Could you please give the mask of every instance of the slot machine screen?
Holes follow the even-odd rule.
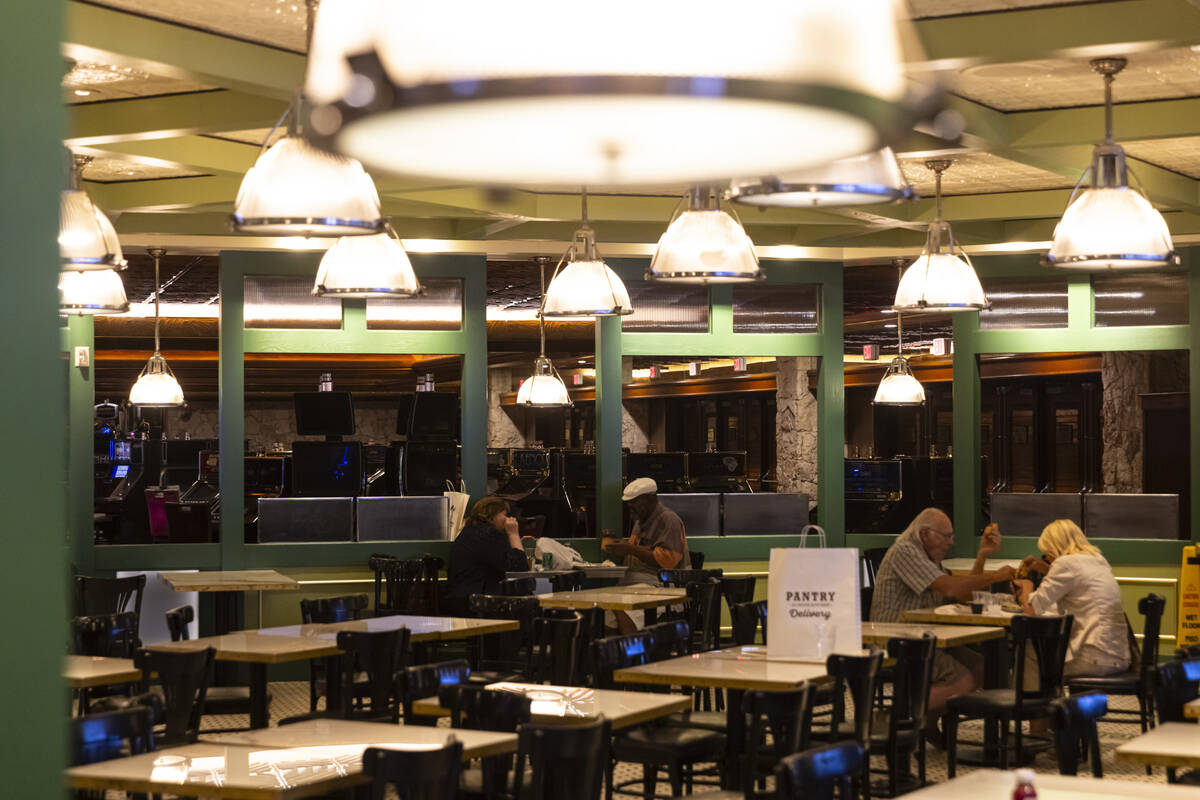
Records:
[[[127,477],[131,466],[127,464],[119,464],[112,467],[111,477],[115,479],[123,478]]]
[[[459,408],[458,395],[453,393],[422,392],[414,394],[411,416],[410,438],[426,440],[440,440],[444,441],[457,440],[458,436]]]
[[[296,392],[293,399],[296,423],[296,431],[299,436],[319,435],[330,436],[353,435],[355,431],[355,420],[351,394],[347,392]]]
[[[132,456],[132,450],[131,443],[127,441],[116,441],[112,443],[112,459],[118,461],[130,461]]]
[[[354,497],[361,495],[363,447],[360,442],[327,442],[299,441],[293,443],[293,478],[295,495],[299,497]]]

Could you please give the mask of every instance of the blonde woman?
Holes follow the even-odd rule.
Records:
[[[1074,616],[1064,671],[1065,678],[1088,676],[1101,677],[1119,673],[1129,669],[1131,657],[1128,645],[1127,626],[1116,581],[1108,562],[1074,522],[1065,519],[1055,521],[1046,526],[1038,540],[1038,547],[1044,554],[1044,560],[1030,555],[1021,562],[1023,569],[1041,572],[1044,576],[1038,589],[1034,592],[1031,580],[1014,580],[1014,592],[1026,615],[1035,616],[1045,615],[1053,605],[1059,614]]]

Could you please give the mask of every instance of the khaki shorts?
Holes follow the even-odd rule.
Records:
[[[983,657],[979,652],[966,646],[936,650],[934,659],[933,680],[934,685],[946,685],[954,683],[975,671],[983,662]]]

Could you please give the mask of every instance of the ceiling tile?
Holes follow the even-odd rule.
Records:
[[[61,81],[64,102],[73,104],[210,90],[216,88],[204,84],[159,76],[128,67],[92,62],[76,62]]]
[[[92,160],[83,170],[83,179],[89,181],[107,183],[145,180],[152,179],[200,176],[206,174],[158,162],[146,162],[134,159],[112,158],[99,157]]]
[[[1130,156],[1166,169],[1181,173],[1195,179],[1200,179],[1200,136],[1169,139],[1126,142],[1121,143]],[[1131,166],[1136,174],[1137,165]]]
[[[1082,106],[1103,104],[1104,94],[1102,78],[1091,70],[1088,59],[1049,59],[1044,60],[975,66],[961,71],[954,92],[966,98],[1003,111],[1011,111]],[[1159,51],[1138,53],[1130,56],[1128,66],[1117,76],[1113,86],[1114,103],[1200,96],[1200,53],[1187,46]],[[1116,111],[1118,133],[1121,110]]]
[[[98,4],[152,18],[188,26],[235,38],[263,43],[298,52],[305,51],[306,11],[306,0],[206,0],[200,3],[193,0],[98,0]]]
[[[953,157],[951,167],[943,173],[943,195],[960,195],[999,192],[1029,191],[1072,187],[1074,180],[1053,173],[986,153],[967,153]],[[934,173],[925,166],[926,158],[908,159],[901,158],[901,166],[906,176],[921,197],[932,197],[935,193]]]

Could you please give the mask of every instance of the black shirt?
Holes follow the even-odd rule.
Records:
[[[466,526],[452,542],[449,558],[447,598],[466,598],[473,594],[496,594],[507,571],[528,571],[528,565],[524,551],[510,546],[507,534],[486,523],[478,523]]]

